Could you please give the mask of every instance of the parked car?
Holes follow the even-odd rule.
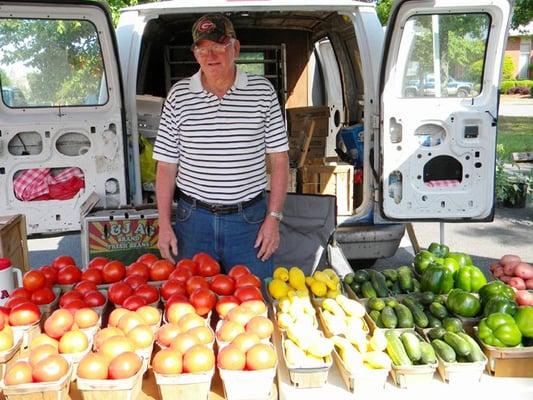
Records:
[[[412,79],[408,81],[403,93],[406,97],[429,96],[435,96],[435,82],[433,74],[427,74],[421,83],[419,79]],[[459,81],[449,76],[446,87],[446,96],[468,97],[473,95],[473,83],[465,81]]]

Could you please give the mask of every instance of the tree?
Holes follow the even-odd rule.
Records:
[[[516,0],[515,2],[511,24],[512,29],[516,29],[520,25],[527,25],[533,18],[533,0]]]
[[[378,17],[382,25],[384,26],[386,25],[389,18],[393,2],[393,0],[377,0],[376,5],[376,9]]]

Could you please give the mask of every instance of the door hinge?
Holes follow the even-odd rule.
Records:
[[[380,120],[380,116],[377,114],[372,114],[371,117],[371,125],[372,129],[379,129]]]

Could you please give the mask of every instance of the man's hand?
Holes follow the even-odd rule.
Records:
[[[170,226],[165,228],[160,226],[159,229],[158,247],[162,257],[174,263],[175,261],[174,257],[178,256],[177,243],[177,239],[173,230]]]
[[[264,221],[259,230],[254,247],[259,249],[256,257],[264,261],[268,260],[277,249],[279,245],[280,240],[279,229],[279,222],[274,218],[270,216],[267,216]]]

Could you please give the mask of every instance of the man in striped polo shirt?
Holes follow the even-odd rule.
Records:
[[[288,145],[285,127],[275,90],[267,78],[242,72],[234,65],[241,49],[232,24],[223,14],[208,14],[197,20],[192,29],[194,56],[200,66],[199,71],[191,77],[178,82],[171,88],[164,105],[154,149],[154,157],[158,162],[156,182],[156,193],[159,215],[159,248],[163,258],[192,258],[197,252],[205,252],[215,257],[226,271],[236,264],[246,264],[260,279],[272,275],[272,257],[279,244],[279,228],[288,180]],[[173,230],[171,219],[171,206],[176,184],[179,192],[176,221]],[[265,196],[267,160],[271,170],[271,189],[267,204]]]

